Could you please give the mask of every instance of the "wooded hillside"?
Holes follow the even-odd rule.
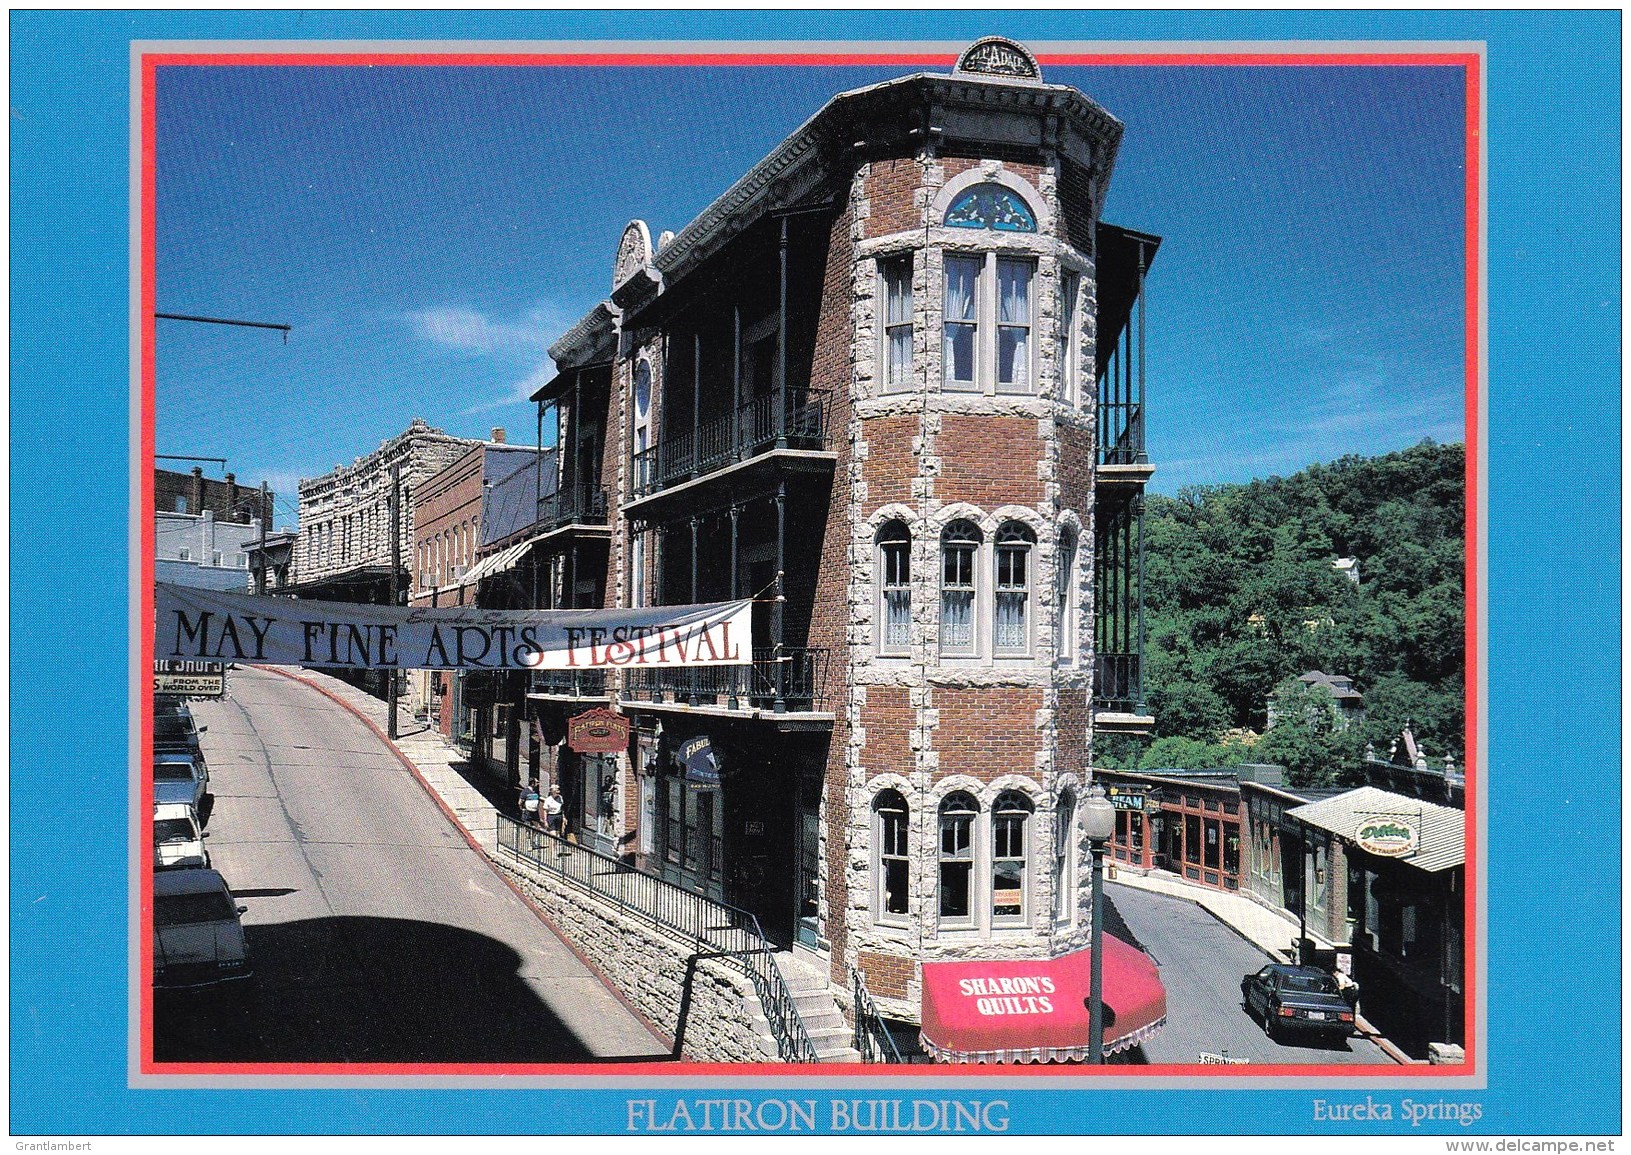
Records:
[[[1407,719],[1434,759],[1463,746],[1465,447],[1424,442],[1410,449],[1376,458],[1349,457],[1291,475],[1243,484],[1185,488],[1175,497],[1151,496],[1146,511],[1146,699],[1156,719],[1155,741],[1142,750],[1129,745],[1103,749],[1100,765],[1216,766],[1244,759],[1285,762],[1303,782],[1353,778],[1367,738],[1383,756]],[[1342,733],[1328,732],[1301,690],[1293,710],[1251,750],[1247,744],[1264,731],[1267,698],[1278,684],[1312,670],[1348,676],[1365,698],[1367,722]],[[1358,584],[1333,564],[1344,557],[1358,559]]]

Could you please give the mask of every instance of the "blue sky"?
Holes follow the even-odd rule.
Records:
[[[158,310],[291,323],[293,334],[158,321],[158,453],[225,457],[241,481],[268,480],[280,494],[280,524],[293,522],[295,481],[372,450],[417,415],[459,436],[485,436],[495,424],[530,443],[537,419],[525,396],[553,373],[546,347],[608,291],[613,251],[630,218],[675,231],[836,92],[910,71],[898,68],[187,68],[161,69],[158,94]],[[1050,67],[1045,79],[1077,85],[1127,124],[1105,216],[1166,238],[1149,282],[1149,441],[1157,491],[1292,472],[1312,462],[1462,437],[1462,91],[1459,71],[1443,68]]]

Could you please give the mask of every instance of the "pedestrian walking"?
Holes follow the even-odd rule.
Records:
[[[542,801],[541,806],[545,819],[545,825],[548,832],[558,837],[562,834],[564,822],[564,800],[558,785],[552,785],[547,796]]]
[[[519,808],[522,820],[530,825],[537,825],[540,803],[539,785],[538,780],[534,778],[520,788]]]

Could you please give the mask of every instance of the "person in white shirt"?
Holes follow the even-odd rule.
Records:
[[[546,831],[558,837],[563,833],[563,816],[564,802],[558,785],[552,785],[547,796],[542,800],[541,808],[545,821]]]

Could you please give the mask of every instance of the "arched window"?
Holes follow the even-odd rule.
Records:
[[[1002,185],[994,182],[975,184],[956,197],[944,216],[944,224],[950,227],[1030,233],[1038,231],[1035,216],[1020,195]]]
[[[909,812],[904,798],[896,789],[885,789],[874,798],[874,864],[877,889],[875,905],[875,921],[885,923],[903,923],[909,914],[909,857],[908,838]]]
[[[996,653],[1010,655],[1028,654],[1031,650],[1031,557],[1035,541],[1035,534],[1022,523],[1008,522],[999,529],[995,545],[996,589],[994,623],[994,648]]]
[[[974,924],[972,893],[974,861],[973,844],[974,826],[979,813],[978,802],[966,792],[958,791],[947,796],[939,806],[939,880],[938,915],[941,926],[969,926]]]
[[[877,535],[877,564],[879,595],[877,648],[880,655],[903,656],[909,653],[911,638],[911,576],[910,567],[911,535],[905,523],[892,519],[881,527]]]
[[[1055,582],[1057,645],[1058,660],[1062,663],[1075,662],[1077,643],[1077,629],[1076,606],[1079,575],[1077,570],[1078,536],[1074,526],[1066,525],[1060,532]]]
[[[1076,838],[1075,827],[1075,795],[1071,789],[1067,788],[1061,792],[1055,807],[1054,818],[1055,851],[1053,869],[1054,918],[1056,925],[1069,925],[1074,921],[1076,880],[1075,857]]]
[[[975,630],[976,608],[976,561],[982,538],[980,530],[970,521],[959,519],[946,526],[941,537],[941,608],[940,641],[942,653],[954,655],[971,655],[977,652]]]
[[[1033,809],[1030,799],[1020,792],[1010,790],[998,795],[992,814],[992,861],[991,910],[993,926],[1028,924],[1030,878],[1029,825]]]

